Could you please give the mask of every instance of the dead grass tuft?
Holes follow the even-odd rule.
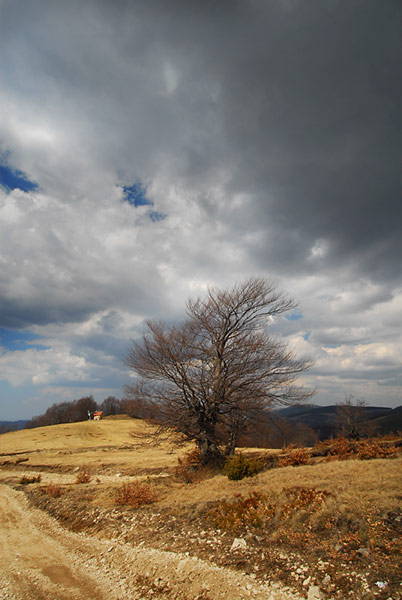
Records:
[[[63,492],[62,487],[59,485],[52,482],[51,482],[44,488],[47,495],[48,495],[53,498],[57,498],[61,496],[62,496]]]
[[[40,476],[42,475],[28,477],[30,476],[23,475],[19,481],[19,484],[24,485],[41,482],[42,477]]]
[[[149,485],[136,482],[125,484],[118,488],[115,495],[115,503],[119,505],[129,505],[137,508],[144,505],[150,504],[156,501],[157,499],[156,495]]]
[[[251,528],[263,528],[275,513],[275,503],[271,501],[267,495],[255,491],[245,498],[239,494],[233,501],[223,500],[217,503],[208,513],[208,518],[217,529],[236,533]]]
[[[75,483],[80,484],[85,484],[90,482],[92,478],[92,475],[90,469],[84,467],[82,468],[81,468],[77,474],[76,480]]]

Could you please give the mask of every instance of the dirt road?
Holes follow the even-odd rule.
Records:
[[[7,600],[104,600],[137,600],[153,598],[187,600],[239,600],[249,598],[257,600],[298,600],[299,597],[279,588],[258,585],[253,579],[236,572],[214,566],[198,559],[175,553],[137,547],[108,540],[102,540],[83,534],[75,534],[64,529],[53,519],[41,511],[30,507],[24,494],[0,483],[0,600]]]

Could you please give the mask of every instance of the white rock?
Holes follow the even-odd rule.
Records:
[[[308,591],[308,600],[322,600],[323,596],[322,595],[319,587],[317,586],[310,586],[309,590]]]
[[[383,589],[387,586],[387,582],[379,581],[378,580],[375,584],[379,589]]]
[[[230,549],[230,551],[233,551],[239,549],[244,549],[248,546],[247,545],[246,541],[242,538],[235,538]]]

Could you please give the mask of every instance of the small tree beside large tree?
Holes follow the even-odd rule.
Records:
[[[152,404],[161,424],[182,434],[186,439],[195,441],[200,451],[202,462],[207,463],[218,460],[223,456],[222,446],[226,447],[226,454],[233,453],[239,436],[256,422],[263,412],[275,402],[287,404],[304,402],[314,393],[295,384],[297,376],[311,366],[311,361],[297,358],[283,343],[268,333],[268,325],[272,317],[293,309],[296,304],[274,288],[270,282],[261,278],[252,278],[227,290],[210,289],[205,298],[187,301],[187,319],[179,325],[168,325],[162,322],[148,321],[141,341],[133,342],[126,359],[126,364],[137,376],[133,385],[126,387],[129,394]]]

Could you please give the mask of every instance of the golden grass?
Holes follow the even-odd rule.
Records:
[[[238,494],[246,496],[253,492],[258,492],[269,495],[273,493],[278,493],[285,488],[296,486],[313,487],[320,489],[324,489],[337,496],[339,500],[352,506],[356,504],[364,505],[374,503],[381,510],[390,510],[402,500],[402,457],[394,459],[380,459],[367,462],[357,461],[329,462],[309,466],[289,467],[270,470],[240,481],[229,481],[225,475],[217,475],[207,480],[189,486],[184,484],[175,484],[171,494],[161,500],[161,504],[179,506],[231,498]]]
[[[72,527],[88,527],[86,517],[92,510],[115,514],[116,507],[122,511],[144,510],[146,531],[146,510],[180,519],[190,527],[195,523],[204,530],[209,528],[243,536],[254,530],[261,542],[260,556],[266,556],[268,547],[275,568],[274,552],[298,552],[314,571],[318,556],[338,566],[331,573],[331,578],[349,592],[351,578],[339,583],[347,563],[355,571],[370,571],[372,588],[377,580],[388,580],[394,587],[399,579],[402,543],[396,536],[394,518],[400,515],[402,496],[402,453],[395,458],[366,460],[330,460],[326,457],[315,457],[311,464],[274,468],[238,481],[230,481],[226,475],[207,470],[192,477],[178,477],[178,470],[186,468],[190,445],[175,446],[171,440],[152,442],[153,427],[140,420],[121,418],[92,421],[13,432],[0,436],[0,480],[22,487],[21,478],[39,477],[40,482],[24,487],[48,510],[49,503],[63,521],[73,518]],[[245,455],[284,455],[282,450],[241,449]],[[150,529],[142,535],[152,544],[156,535],[152,519]],[[163,535],[174,545],[175,539],[168,526]],[[107,528],[98,532],[107,535],[113,530]],[[261,557],[261,569],[269,568]],[[367,552],[368,558],[362,557],[359,551]],[[84,485],[74,485],[82,478]],[[91,479],[82,475],[91,473]]]
[[[41,450],[74,450],[88,448],[125,445],[123,444],[133,445],[132,434],[145,434],[154,431],[155,427],[149,425],[143,421],[127,417],[126,419],[107,419],[100,421],[87,421],[49,426],[32,429],[9,432],[1,436],[1,453],[30,452]]]
[[[181,458],[188,452],[189,445],[178,447],[171,441],[161,441],[157,444],[152,443],[151,435],[157,429],[143,421],[128,418],[108,419],[97,422],[89,421],[11,432],[0,436],[0,462],[14,462],[20,470],[29,466],[29,471],[48,471],[72,472],[78,468],[90,469],[95,479],[102,474],[141,475],[154,471],[173,472]],[[269,494],[293,486],[308,486],[326,490],[335,495],[344,502],[361,504],[374,503],[380,507],[389,510],[402,498],[402,458],[382,459],[361,462],[357,460],[329,462],[270,470],[240,481],[229,481],[225,475],[216,475],[189,485],[173,481],[161,483],[164,490],[160,500],[161,505],[180,506],[226,499],[238,494],[248,495],[254,491]],[[29,460],[19,464],[21,454]],[[280,451],[261,451],[268,454]]]
[[[88,421],[44,427],[28,430],[10,432],[0,436],[0,463],[5,462],[18,464],[22,456],[28,459],[24,466],[67,471],[76,467],[87,467],[96,472],[120,472],[126,474],[135,473],[141,470],[163,469],[175,466],[179,457],[184,454],[188,447],[178,447],[171,441],[161,441],[157,444],[152,443],[152,434],[156,431],[155,427],[140,420],[128,418],[108,419],[100,421]]]

